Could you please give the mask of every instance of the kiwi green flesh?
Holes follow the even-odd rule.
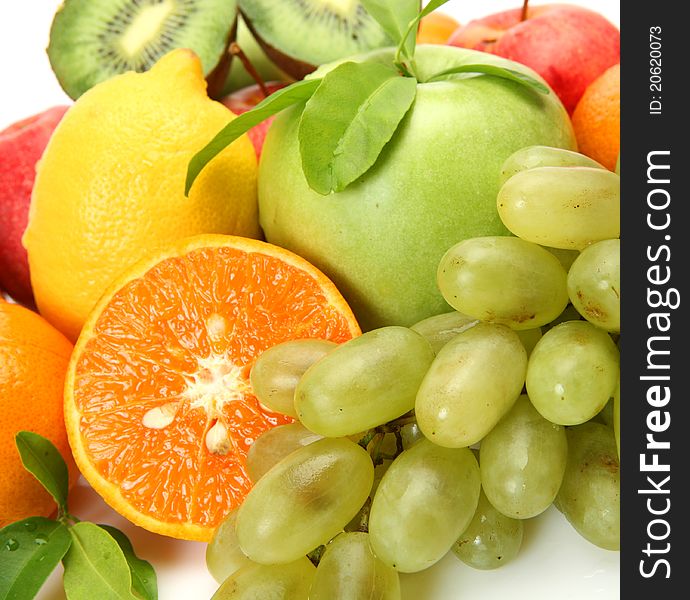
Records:
[[[316,66],[348,56],[392,44],[391,40],[376,21],[369,15],[359,0],[239,0],[240,10],[248,26],[269,57],[285,71],[294,77],[299,78],[312,71]]]
[[[274,64],[282,71],[297,80],[303,79],[307,75],[314,71],[319,65],[298,60],[289,56],[266,42],[253,28],[250,22],[246,21],[248,28],[261,49],[268,58],[270,62]]]
[[[237,12],[237,0],[65,0],[53,18],[47,51],[51,66],[63,90],[74,100],[94,85],[115,75],[128,71],[146,72],[162,55],[176,48],[189,48],[199,56],[205,76],[211,74],[226,56],[228,46],[235,31]]]

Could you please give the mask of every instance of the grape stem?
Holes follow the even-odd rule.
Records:
[[[409,412],[400,417],[388,423],[377,426],[374,430],[385,433],[394,433],[406,425],[416,423],[416,417],[413,410]]]
[[[406,425],[417,422],[413,410],[399,418],[387,423],[378,426],[372,429],[368,430],[358,442],[360,446],[370,453],[374,466],[382,464],[384,460],[393,460],[403,451],[403,447],[401,429]],[[396,437],[396,449],[395,454],[384,453],[380,452],[380,447],[385,435],[391,433]]]
[[[377,431],[372,442],[372,446],[370,450],[369,450],[374,466],[382,464],[385,459],[393,460],[396,456],[391,456],[385,453],[381,452],[380,448],[386,434],[382,432]]]
[[[316,548],[306,555],[307,557],[312,563],[316,567],[317,567],[323,554],[325,550],[325,546],[321,545]]]
[[[403,451],[403,445],[402,434],[400,430],[401,429],[397,429],[394,433],[396,440],[396,456],[402,453]]]
[[[359,522],[355,531],[364,533],[368,533],[368,522],[372,501],[372,497],[368,496],[359,513]]]
[[[375,429],[371,429],[365,433],[363,437],[358,441],[358,445],[360,445],[363,449],[368,451],[368,447],[371,442],[377,433]]]

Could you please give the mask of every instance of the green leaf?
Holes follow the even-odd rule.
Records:
[[[227,125],[203,148],[192,157],[188,166],[185,189],[186,196],[197,176],[206,165],[210,161],[225,148],[251,128],[288,107],[309,98],[320,85],[320,79],[308,79],[296,82],[271,94],[251,110],[241,114]]]
[[[415,25],[423,18],[449,1],[450,0],[430,0],[419,14],[416,20]]]
[[[19,431],[15,437],[15,442],[25,469],[33,475],[54,498],[61,513],[66,513],[69,483],[67,466],[60,453],[50,441],[38,434],[28,431]]]
[[[411,23],[416,19],[420,9],[420,0],[362,0],[362,4],[369,14],[377,21],[392,40],[395,46],[402,46],[404,58],[410,61],[414,54],[416,36],[405,36]]]
[[[131,592],[132,580],[129,567],[122,550],[110,534],[96,524],[83,521],[76,524],[69,529],[72,540],[72,544],[63,559],[64,571],[63,582],[66,595],[68,600],[136,600],[140,600]]]
[[[474,73],[490,75],[514,81],[542,94],[549,94],[550,90],[546,85],[534,78],[524,73],[504,67],[488,64],[467,64],[448,69],[434,75],[426,81],[438,80],[451,75],[463,73]]]
[[[301,118],[298,132],[303,172],[311,188],[324,195],[342,190],[371,167],[409,109],[415,99],[417,80],[402,76],[394,68],[378,63],[362,63],[346,62],[324,76],[320,86],[307,103]]]
[[[34,598],[45,581],[69,549],[71,542],[71,538],[67,527],[60,522],[42,517],[31,517],[11,524],[0,530],[0,600],[30,600]]]
[[[416,33],[420,20],[450,0],[430,0],[426,6],[409,22],[397,49],[394,62],[399,63],[407,56],[408,60],[413,58],[416,41]]]
[[[127,536],[120,530],[112,526],[101,524],[100,527],[107,531],[119,545],[129,566],[132,579],[132,588],[143,600],[156,600],[158,596],[156,572],[150,563],[138,557],[135,553],[131,543]]]

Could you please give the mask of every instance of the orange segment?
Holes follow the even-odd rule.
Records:
[[[93,488],[116,510],[141,527],[173,537],[208,541],[224,516],[241,502],[251,486],[245,468],[247,449],[261,432],[292,419],[265,409],[252,394],[248,373],[259,354],[272,345],[295,338],[315,337],[341,342],[361,333],[352,312],[334,285],[317,269],[293,253],[264,242],[234,236],[204,235],[180,241],[135,265],[104,294],[87,321],[73,352],[65,388],[65,416],[69,438],[78,466]]]

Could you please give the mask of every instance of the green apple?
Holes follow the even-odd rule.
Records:
[[[489,54],[450,46],[420,45],[414,58],[419,81],[415,102],[373,166],[344,190],[324,196],[309,188],[301,166],[298,132],[301,106],[290,108],[277,115],[265,140],[259,174],[260,220],[267,240],[305,257],[330,277],[348,301],[364,330],[387,325],[409,326],[425,318],[451,310],[436,287],[436,269],[447,248],[468,237],[487,235],[510,235],[498,216],[496,205],[501,164],[521,147],[538,144],[576,150],[576,143],[568,115],[555,94],[542,94],[513,81],[491,75],[465,74],[441,81],[423,82],[426,78],[459,64],[478,63],[502,66],[544,81],[527,67]],[[393,62],[393,49],[384,49],[347,60]],[[326,64],[309,77],[320,77],[334,66]]]

